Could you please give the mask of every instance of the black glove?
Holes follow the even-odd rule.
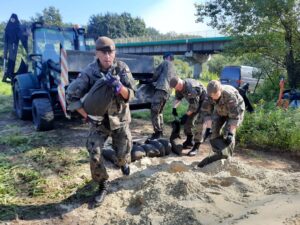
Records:
[[[178,116],[178,114],[176,108],[173,108],[172,111],[172,115],[176,117]]]
[[[182,126],[183,125],[187,122],[188,116],[189,115],[185,114],[180,118],[180,122]]]
[[[228,132],[228,134],[225,140],[226,140],[227,144],[231,144],[233,140],[233,134],[230,132]]]
[[[122,85],[122,84],[118,78],[116,77],[118,76],[113,76],[109,71],[105,76],[106,80],[106,84],[114,89],[115,94],[118,94],[120,92]]]
[[[211,136],[212,132],[211,128],[206,128],[206,130],[204,134],[203,142],[208,138]]]

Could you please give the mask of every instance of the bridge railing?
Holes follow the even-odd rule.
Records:
[[[127,43],[146,42],[152,42],[168,40],[178,40],[183,39],[198,38],[217,37],[221,36],[224,37],[224,35],[222,35],[216,31],[213,31],[209,30],[211,31],[192,32],[183,34],[179,34],[171,32],[166,34],[159,35],[153,36],[144,36],[134,37],[122,38],[118,38],[114,39],[114,42],[117,43]]]

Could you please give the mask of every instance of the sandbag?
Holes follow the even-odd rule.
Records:
[[[158,157],[160,156],[160,152],[155,146],[148,144],[144,144],[140,146],[145,150],[146,154],[146,156],[151,157]]]
[[[160,154],[159,156],[161,157],[165,155],[165,149],[163,145],[164,144],[162,144],[157,140],[153,139],[155,140],[147,140],[147,144],[153,145],[153,146],[159,150]]]
[[[102,78],[96,81],[96,82],[90,90],[85,98],[83,102],[83,107],[86,112],[90,115],[97,116],[102,116],[106,113],[108,108],[111,104],[114,93],[112,88],[105,84],[105,80],[106,79]]]
[[[111,162],[115,165],[118,166],[117,162],[118,162],[115,151],[111,149],[103,149],[102,152],[103,157],[107,160]]]
[[[182,141],[180,135],[180,121],[176,119],[171,123],[172,127],[172,132],[170,138],[171,148],[174,153],[180,156],[182,155],[183,145],[182,146]]]
[[[231,149],[231,145],[226,142],[222,136],[212,139],[210,139],[210,143],[213,148],[213,152],[214,150],[217,154],[221,154],[225,156],[232,156],[233,151]]]
[[[169,155],[171,153],[171,149],[172,147],[170,142],[168,142],[170,141],[164,138],[161,138],[157,140],[162,144],[163,144],[165,151],[165,155]]]
[[[179,138],[174,138],[176,139],[170,140],[170,142],[172,147],[172,151],[176,154],[180,156],[182,155],[183,146],[182,144],[182,140]]]
[[[133,162],[137,160],[139,160],[147,155],[146,154],[146,153],[144,149],[139,145],[133,145],[131,152],[131,161]]]
[[[210,156],[208,156],[201,161],[198,165],[198,167],[202,168],[207,165],[218,160],[225,159],[229,158],[228,157],[221,154],[218,154],[216,153]]]

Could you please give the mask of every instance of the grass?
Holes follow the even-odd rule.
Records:
[[[174,117],[172,114],[172,110],[173,106],[174,96],[171,96],[169,100],[167,102],[164,108],[163,113],[164,121],[166,124],[170,124],[174,119]],[[146,120],[150,120],[151,116],[150,112],[150,108],[149,110],[135,111],[134,110],[131,114],[133,118],[143,119]],[[181,103],[177,108],[177,110],[179,117],[183,115],[187,111],[188,103],[184,100],[183,99]]]
[[[11,85],[7,83],[0,82],[0,114],[5,113],[7,113],[11,111],[12,109],[12,94]],[[1,80],[3,78],[1,77],[0,77]]]
[[[274,110],[266,109],[262,108],[257,108],[255,113],[250,114],[246,114],[245,118],[242,125],[238,131],[238,136],[241,144],[251,146],[259,146],[260,148],[271,149],[282,151],[300,151],[300,134],[299,130],[300,124],[300,109],[290,109],[286,111],[278,108],[272,108]]]
[[[10,96],[12,95],[12,91],[11,86],[9,83],[0,82],[0,95],[3,96]],[[0,77],[1,79],[3,78],[1,77]]]

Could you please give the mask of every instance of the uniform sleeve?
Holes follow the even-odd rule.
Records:
[[[198,88],[192,88],[190,92],[189,91],[189,96],[188,100],[189,104],[188,111],[190,111],[194,113],[198,111],[199,107],[199,103],[200,99],[199,92],[197,89]]]
[[[153,82],[157,81],[158,78],[163,71],[163,63],[162,63],[155,69],[152,79]]]
[[[68,109],[72,111],[74,111],[77,109],[82,108],[82,103],[80,99],[87,93],[90,87],[89,82],[90,84],[89,79],[90,81],[88,74],[84,72],[82,72],[75,80],[71,82],[71,83],[68,87],[66,93],[66,100],[68,105]]]
[[[214,106],[212,100],[209,99],[207,95],[206,94],[202,103],[200,112],[202,115],[204,119],[204,123],[205,122],[211,119],[211,117],[213,113]]]
[[[240,115],[240,110],[241,112],[240,105],[238,99],[235,95],[231,95],[227,100],[228,114],[229,119],[228,121],[228,125],[232,125],[237,126],[238,124],[239,119]]]
[[[123,85],[128,88],[129,94],[129,98],[125,101],[127,102],[133,99],[135,95],[136,89],[135,81],[131,72],[128,66],[124,63],[123,64],[123,68],[120,73],[120,80]]]

